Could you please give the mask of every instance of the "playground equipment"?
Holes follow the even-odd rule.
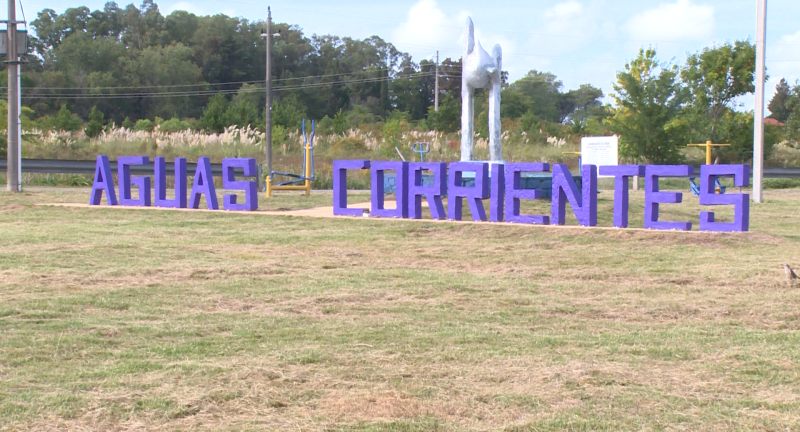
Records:
[[[712,147],[727,147],[732,144],[714,144],[710,141],[705,142],[707,143],[701,144],[688,144],[687,147],[706,147],[706,165],[712,165]]]
[[[315,134],[315,122],[311,120],[311,133],[310,137],[306,135],[306,122],[304,118],[302,125],[302,132],[304,140],[304,148],[303,171],[303,175],[275,171],[271,171],[266,179],[266,197],[271,197],[272,191],[281,190],[285,190],[304,191],[306,196],[310,195],[311,185],[315,179],[313,149],[313,142]],[[288,180],[275,184],[275,177],[276,175],[290,178]]]
[[[690,185],[692,194],[696,197],[700,197],[700,186],[695,183],[695,177],[689,177]],[[724,194],[726,190],[726,186],[721,185],[719,179],[715,179],[716,192],[720,194]]]
[[[688,144],[687,147],[706,147],[706,165],[712,165],[712,147],[727,147],[731,144],[713,144],[710,140],[703,144]],[[690,177],[690,185],[693,195],[699,197],[700,193],[700,188],[695,182],[695,177]],[[716,186],[716,192],[720,194],[724,194],[727,187],[722,186],[718,178],[715,182]]]
[[[413,143],[412,148],[414,152],[419,154],[420,156],[420,162],[424,162],[424,154],[426,154],[430,152],[430,144],[427,142],[417,142]]]

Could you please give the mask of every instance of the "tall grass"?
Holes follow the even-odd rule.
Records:
[[[191,162],[202,156],[209,157],[214,163],[230,157],[251,157],[260,162],[264,160],[264,133],[250,127],[230,127],[218,134],[192,130],[171,132],[161,130],[158,126],[152,131],[138,131],[111,126],[96,138],[89,138],[83,132],[45,131],[32,131],[24,136],[23,157],[31,158],[92,160],[101,154],[107,155],[113,160],[120,156],[133,155],[162,156],[170,160],[176,157],[186,157]],[[365,125],[339,133],[319,133],[315,139],[315,188],[330,188],[332,184],[332,160],[343,159],[398,160],[402,157],[409,161],[418,161],[420,156],[411,149],[416,142],[430,143],[430,152],[424,155],[425,160],[449,162],[460,160],[460,133],[448,133],[413,129],[409,124],[389,128],[387,124]],[[505,160],[511,162],[538,162],[565,163],[573,170],[577,169],[577,157],[563,153],[580,150],[580,137],[572,135],[551,136],[544,130],[529,132],[516,127],[510,127],[502,132],[503,155]],[[273,171],[302,173],[304,135],[299,131],[275,127],[273,131]],[[800,166],[800,150],[783,143],[776,146],[768,165],[785,167]],[[31,177],[27,180],[44,185],[81,183],[75,178],[53,176],[48,178]],[[489,160],[488,140],[478,134],[475,144],[475,155],[478,160]],[[348,176],[351,187],[366,188],[370,185],[367,174],[353,173]],[[689,164],[701,164],[705,155],[687,148],[684,153]]]
[[[113,160],[121,156],[132,155],[162,156],[170,160],[176,157],[186,157],[191,162],[204,155],[214,162],[230,157],[251,157],[264,161],[264,134],[250,127],[240,128],[233,126],[218,134],[195,131],[165,132],[156,127],[152,132],[132,130],[120,127],[109,128],[96,138],[89,138],[82,132],[71,133],[60,131],[33,131],[24,137],[23,158],[92,160],[98,155],[107,155]],[[426,161],[455,161],[460,159],[460,134],[408,129],[385,131],[379,127],[364,126],[364,128],[352,129],[340,134],[334,133],[319,134],[315,139],[315,188],[330,188],[332,184],[332,160],[340,159],[400,160],[401,156],[409,161],[418,161],[420,156],[412,150],[414,142],[426,142],[430,144],[430,153],[423,155]],[[506,132],[502,135],[504,156],[507,161],[535,161],[564,162],[573,167],[577,167],[577,158],[562,153],[579,149],[578,140],[553,137],[542,139],[531,139],[526,132]],[[304,139],[301,132],[275,128],[273,132],[273,171],[302,173]],[[348,183],[355,188],[369,188],[369,177],[364,173],[348,174]],[[488,141],[478,136],[475,147],[476,158],[485,160],[489,158]],[[37,176],[27,179],[39,185],[50,185],[54,177],[41,178]],[[76,183],[74,178],[64,178],[66,184]]]

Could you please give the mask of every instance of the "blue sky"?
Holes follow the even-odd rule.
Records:
[[[359,0],[333,2],[316,0],[298,1],[276,0],[270,2],[274,21],[298,24],[307,35],[328,33],[359,38],[377,35],[412,54],[415,60],[432,57],[438,49],[441,57],[459,57],[465,17],[471,16],[475,22],[477,37],[488,50],[496,43],[500,43],[504,53],[503,65],[513,81],[532,69],[552,72],[562,80],[567,90],[588,82],[610,93],[616,72],[644,46],[656,47],[660,60],[682,64],[687,55],[709,46],[739,39],[755,40],[756,0],[662,0],[612,1],[606,0],[524,1],[419,0],[386,2]],[[800,77],[800,0],[769,0],[767,40],[768,101],[778,80],[783,76],[792,83]],[[221,13],[256,20],[265,19],[267,3],[259,0],[163,0],[157,2],[163,14],[180,9],[203,15]],[[37,11],[49,7],[61,12],[67,8],[84,5],[94,10],[103,6],[104,0],[59,0],[54,2],[24,1],[28,19],[33,20]],[[754,99],[750,96],[742,99],[743,109],[752,109]],[[130,2],[120,1],[121,6]]]

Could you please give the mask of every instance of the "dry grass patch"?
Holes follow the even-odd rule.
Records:
[[[84,202],[87,191],[40,190],[19,196],[0,193],[0,406],[0,430],[510,430],[790,430],[800,428],[800,288],[785,285],[780,262],[800,263],[800,237],[796,230],[800,190],[768,191],[768,204],[753,207],[751,234],[723,234],[571,229],[502,225],[252,216],[203,212],[162,212],[42,207],[33,204],[57,200]],[[696,201],[687,198],[670,218],[700,214]],[[631,221],[640,220],[641,195],[633,194]],[[307,202],[286,197],[283,207],[302,208]],[[531,203],[530,212],[544,212],[543,203]],[[609,209],[610,194],[602,194],[601,207]]]

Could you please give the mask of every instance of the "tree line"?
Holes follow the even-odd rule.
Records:
[[[139,7],[108,2],[101,11],[77,6],[60,14],[44,8],[31,24],[37,35],[30,38],[33,51],[22,73],[24,120],[41,128],[73,130],[85,128],[88,135],[100,133],[104,125],[111,122],[133,129],[150,130],[157,124],[165,130],[200,129],[216,133],[231,125],[263,128],[265,99],[265,39],[260,36],[265,23],[226,15],[199,16],[181,10],[163,16],[153,0],[144,0]],[[543,136],[620,134],[622,156],[648,162],[676,162],[682,158],[680,150],[687,142],[729,142],[734,145],[722,153],[725,158],[744,161],[752,155],[753,115],[740,109],[740,97],[754,91],[755,49],[747,40],[710,47],[688,57],[682,66],[659,62],[654,49],[644,49],[617,74],[612,95],[616,104],[603,104],[604,92],[588,84],[568,91],[553,73],[533,70],[511,84],[504,73],[501,110],[505,127]],[[440,110],[434,111],[435,64],[428,60],[416,61],[376,35],[362,40],[331,35],[307,35],[296,25],[273,23],[273,31],[280,31],[272,46],[273,125],[294,130],[304,118],[322,119],[321,126],[338,132],[364,124],[399,119],[422,128],[453,132],[460,129],[461,59],[445,59],[439,66]],[[800,85],[792,87],[784,79],[769,108],[784,127],[769,129],[768,146],[784,138],[796,143],[800,126]],[[476,133],[486,134],[487,103],[480,94],[476,99]]]

